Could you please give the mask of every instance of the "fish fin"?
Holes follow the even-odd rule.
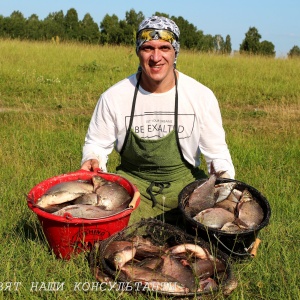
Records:
[[[210,175],[216,174],[216,172],[213,161],[212,159],[210,166]]]
[[[232,222],[241,228],[244,229],[248,229],[249,227],[247,224],[240,219],[238,218],[237,218]]]
[[[217,200],[219,197],[220,192],[218,191],[217,190],[214,194],[214,201],[217,202]]]
[[[27,195],[25,193],[25,196],[28,202],[30,202],[33,206],[37,206],[33,198],[31,198]]]
[[[215,174],[215,175],[217,178],[221,178],[222,175],[226,173],[226,171],[217,171]]]
[[[212,159],[210,166],[210,176],[214,175],[218,178],[220,178],[223,174],[227,172],[228,171],[216,171],[214,164],[214,162]]]

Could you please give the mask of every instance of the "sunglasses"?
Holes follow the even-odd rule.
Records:
[[[177,41],[177,37],[176,36],[173,32],[166,30],[147,29],[144,29],[139,32],[137,36],[137,39],[149,41],[154,39],[155,40],[159,39],[172,43],[175,41]]]

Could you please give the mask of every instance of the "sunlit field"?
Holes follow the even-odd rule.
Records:
[[[153,299],[143,293],[134,294],[111,291],[96,291],[78,284],[97,282],[90,270],[86,253],[82,253],[68,261],[56,259],[50,250],[37,217],[27,206],[26,195],[30,189],[43,180],[61,174],[78,170],[80,166],[82,147],[92,112],[101,93],[113,84],[135,72],[139,66],[134,47],[93,46],[74,44],[39,43],[11,40],[0,40],[0,157],[1,161],[0,202],[0,299],[100,299]],[[299,164],[300,150],[299,135],[300,113],[300,60],[276,59],[261,57],[219,56],[181,50],[178,59],[178,70],[193,77],[212,89],[219,101],[228,143],[236,170],[236,179],[255,187],[269,200],[272,211],[270,224],[258,233],[261,241],[256,258],[233,262],[233,268],[239,284],[229,298],[237,300],[244,299],[299,299],[299,268],[300,227],[299,222]],[[114,172],[119,160],[117,153],[112,153],[108,167],[109,172]],[[64,283],[62,290],[47,290],[43,283],[55,282]],[[215,295],[212,299],[223,299],[223,295]]]

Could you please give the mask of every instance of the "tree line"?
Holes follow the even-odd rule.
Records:
[[[38,41],[54,40],[55,41],[74,41],[92,44],[131,45],[135,45],[136,31],[139,24],[145,17],[142,12],[137,12],[133,9],[127,11],[123,20],[119,19],[115,14],[111,15],[106,14],[98,26],[89,13],[85,14],[82,20],[79,20],[77,10],[71,7],[65,15],[62,10],[56,12],[50,13],[44,20],[40,20],[38,16],[34,14],[27,18],[19,11],[15,11],[8,17],[0,16],[0,37],[4,38],[33,40]],[[231,39],[230,35],[226,35],[225,40],[220,34],[216,35],[204,34],[204,32],[182,17],[169,16],[168,14],[156,12],[155,15],[165,16],[175,21],[181,30],[180,44],[183,49],[189,49],[204,52],[211,52],[221,54],[230,54],[232,51]],[[276,55],[274,44],[269,41],[260,41],[261,36],[255,27],[250,27],[244,39],[240,45],[239,53],[272,56]],[[289,53],[289,57],[300,55],[300,50],[298,46],[294,46]]]

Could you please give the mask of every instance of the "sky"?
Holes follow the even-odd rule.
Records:
[[[219,34],[225,39],[227,35],[230,35],[233,50],[238,50],[246,34],[250,27],[255,27],[261,36],[261,41],[266,40],[274,44],[277,57],[285,57],[291,48],[296,45],[300,48],[300,22],[299,18],[300,6],[300,0],[253,0],[249,1],[241,0],[172,0],[168,1],[116,0],[26,0],[0,0],[0,16],[9,17],[13,11],[20,11],[26,18],[35,13],[41,21],[51,13],[62,10],[66,14],[69,9],[73,7],[77,11],[79,20],[82,20],[85,14],[88,12],[99,26],[106,14],[111,15],[116,14],[120,20],[124,20],[127,11],[134,9],[136,13],[142,12],[146,18],[157,12],[165,13],[171,16],[182,17],[202,31],[206,34],[214,35]]]

